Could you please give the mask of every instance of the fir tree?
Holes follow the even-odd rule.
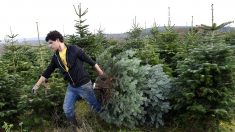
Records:
[[[227,121],[231,120],[234,108],[234,85],[233,74],[234,70],[231,61],[232,53],[230,47],[219,43],[211,47],[210,45],[206,46],[202,46],[194,49],[189,53],[188,57],[183,60],[178,62],[177,68],[176,70],[179,74],[175,81],[176,89],[172,92],[173,107],[176,113],[177,120],[182,122],[184,125],[189,126],[191,130],[205,131],[206,130],[212,129],[213,131],[218,130],[219,122],[222,121]]]
[[[170,108],[169,102],[167,100],[169,91],[171,87],[169,78],[163,71],[161,66],[159,65],[152,66],[148,65],[141,65],[141,60],[135,57],[134,57],[136,53],[130,50],[128,50],[117,55],[112,57],[110,52],[107,50],[98,58],[98,62],[103,65],[106,72],[111,83],[110,82],[108,86],[110,89],[109,97],[107,101],[104,105],[104,110],[101,115],[107,122],[121,126],[133,127],[142,126],[159,127],[160,125],[164,125],[163,116]],[[104,86],[104,84],[99,84],[97,85]]]
[[[41,60],[37,59],[41,55],[37,53],[39,47],[12,45],[5,45],[4,52],[0,59],[0,89],[1,93],[0,106],[0,122],[6,121],[14,124],[15,125],[22,121],[26,125],[25,129],[29,130],[34,127],[44,126],[50,122],[57,121],[62,122],[55,118],[56,117],[62,118],[63,112],[61,108],[62,106],[65,89],[61,86],[65,85],[62,76],[59,81],[53,81],[59,78],[58,74],[53,74],[51,79],[49,81],[49,87],[53,88],[51,93],[50,91],[46,97],[44,93],[44,88],[40,88],[37,96],[31,96],[31,90],[35,82],[41,74]],[[42,47],[42,55],[45,54],[43,62],[46,66],[51,55],[46,47]],[[42,116],[41,113],[45,113]],[[50,112],[47,111],[50,110]]]
[[[222,23],[223,24],[218,25],[215,23],[214,22],[214,13],[213,4],[211,5],[212,15],[212,22],[211,26],[205,25],[206,24],[201,24],[201,25],[197,27],[200,29],[202,29],[203,33],[208,37],[205,40],[205,42],[207,42],[211,44],[212,46],[214,42],[218,42],[219,41],[223,39],[218,39],[219,37],[220,36],[224,34],[219,34],[218,30],[219,30],[229,24],[233,23],[235,21],[230,21]]]
[[[227,33],[226,32],[224,39],[226,44],[233,45],[235,45],[235,31],[231,31]]]
[[[1,95],[0,102],[0,126],[2,126],[4,121],[6,122],[17,123],[17,118],[15,117],[19,116],[19,111],[17,107],[18,101],[19,103],[20,93],[20,89],[22,85],[21,82],[23,81],[18,74],[15,73],[11,74],[8,73],[8,67],[7,62],[1,59],[0,60],[0,97]]]
[[[101,43],[99,42],[101,39],[101,34],[98,34],[98,36],[92,34],[88,29],[89,25],[85,24],[86,20],[87,19],[83,19],[88,12],[88,8],[87,8],[83,11],[80,3],[77,7],[77,9],[74,5],[74,8],[75,12],[78,17],[78,19],[74,21],[76,21],[75,27],[76,31],[77,31],[75,35],[69,35],[68,38],[68,43],[73,45],[77,45],[83,49],[93,60],[96,60],[96,56],[103,51],[103,45],[107,45],[104,37],[102,37],[102,39]],[[91,76],[91,81],[95,80],[96,75],[94,70],[89,65],[85,64],[85,66],[88,70],[88,72]]]
[[[138,24],[136,21],[136,16],[135,19],[133,21],[132,29],[128,32],[129,38],[132,39],[137,39],[141,37],[142,29]]]
[[[89,31],[88,30],[88,26],[90,25],[86,25],[84,24],[86,20],[85,18],[83,21],[82,17],[84,17],[88,12],[88,8],[87,8],[83,11],[82,12],[81,3],[77,6],[77,10],[74,4],[73,6],[75,11],[75,12],[78,17],[78,20],[74,20],[76,21],[75,27],[77,31],[76,33],[78,34],[80,38],[84,38],[85,36],[90,35]]]

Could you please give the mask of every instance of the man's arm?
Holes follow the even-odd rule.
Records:
[[[56,66],[53,60],[54,59],[52,59],[50,64],[39,79],[32,89],[32,91],[35,95],[37,89],[38,89],[40,85],[46,81],[46,79],[48,79],[54,70],[55,70]]]
[[[41,76],[35,85],[40,86],[44,81],[45,83],[46,78],[42,76]]]
[[[76,53],[78,56],[78,58],[82,60],[83,61],[84,61],[90,65],[95,68],[99,76],[103,76],[104,74],[104,73],[97,63],[90,58],[91,57],[87,55],[80,47],[76,47]]]
[[[87,63],[93,67],[94,67],[96,63],[95,62],[95,61],[91,59],[91,57],[86,54],[83,50],[84,49],[79,48],[81,47],[75,46],[75,53],[79,59]]]
[[[46,78],[42,76],[41,76],[37,82],[32,89],[32,93],[35,94],[37,90],[42,83],[46,81]]]
[[[96,70],[99,76],[100,74],[100,76],[104,75],[104,73],[102,69],[100,68],[98,64],[95,64],[94,67]]]

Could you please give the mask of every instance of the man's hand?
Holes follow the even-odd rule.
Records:
[[[35,94],[36,94],[37,90],[39,87],[38,85],[34,85],[34,87],[32,89],[32,93]]]
[[[46,78],[42,76],[41,76],[37,82],[32,89],[32,93],[35,94],[36,94],[36,92],[39,87],[42,83],[46,81]]]
[[[98,64],[94,64],[96,65],[94,66],[99,76],[103,75],[104,73],[102,69],[100,68]]]
[[[108,78],[107,74],[103,73],[103,74],[99,76],[102,81],[104,81]]]

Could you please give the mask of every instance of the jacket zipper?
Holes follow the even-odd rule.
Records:
[[[67,72],[72,82],[73,82],[73,85],[75,85],[75,84],[69,72],[70,71],[66,71],[62,65],[61,64],[59,60],[57,55],[55,54],[60,66],[61,66],[63,70]]]

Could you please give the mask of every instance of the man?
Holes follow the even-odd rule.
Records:
[[[65,80],[68,80],[68,85],[64,100],[63,109],[66,116],[66,117],[71,124],[73,124],[73,127],[78,126],[79,128],[81,124],[78,124],[78,123],[75,116],[74,108],[76,101],[80,99],[84,99],[88,102],[92,109],[93,109],[97,112],[100,112],[101,107],[95,96],[94,90],[93,90],[91,81],[88,74],[84,68],[83,66],[83,62],[85,62],[94,67],[100,76],[104,75],[104,73],[99,66],[99,65],[94,62],[80,47],[73,45],[68,46],[64,44],[64,39],[60,32],[56,31],[52,31],[47,34],[45,41],[48,42],[50,48],[55,52],[53,56],[52,57],[50,64],[39,79],[35,85],[32,90],[34,94],[36,91],[43,82],[50,77],[50,76],[55,69],[55,68],[59,68],[64,77]]]

